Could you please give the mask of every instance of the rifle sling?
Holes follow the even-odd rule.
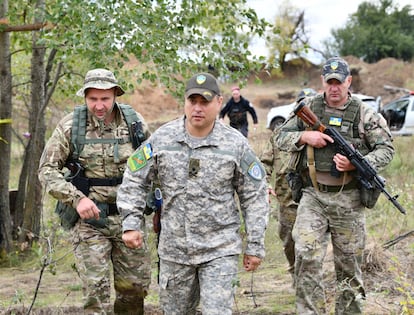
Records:
[[[316,177],[316,170],[314,154],[314,149],[312,146],[308,145],[306,145],[307,153],[307,164],[309,172],[309,176],[311,180],[312,184],[312,185],[316,191],[319,191],[319,188]],[[307,130],[312,130],[309,128],[307,128]]]

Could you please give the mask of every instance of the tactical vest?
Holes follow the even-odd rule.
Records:
[[[104,139],[86,139],[85,136],[86,132],[87,112],[88,110],[86,105],[79,105],[74,108],[73,121],[71,135],[71,142],[74,149],[71,157],[73,160],[77,160],[85,144],[109,143],[114,145],[114,158],[115,162],[119,160],[118,149],[118,145],[131,142],[135,150],[145,139],[145,136],[142,129],[142,124],[133,108],[131,106],[124,104],[116,104],[120,110],[129,130],[129,139],[122,138]],[[136,130],[133,129],[135,125]]]
[[[360,122],[360,116],[361,108],[360,101],[352,96],[351,101],[346,110],[341,110],[329,107],[325,105],[323,94],[320,94],[315,97],[310,105],[311,110],[312,110],[325,126],[337,129],[346,140],[349,143],[363,155],[367,154],[369,150],[364,140],[359,133],[358,126]],[[328,172],[331,170],[333,157],[337,152],[335,144],[329,144],[322,148],[314,148],[315,162],[317,171]]]

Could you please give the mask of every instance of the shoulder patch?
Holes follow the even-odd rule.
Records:
[[[147,164],[147,160],[145,156],[144,149],[142,148],[133,153],[128,159],[127,164],[129,168],[132,172],[135,172],[142,168]]]
[[[253,151],[249,150],[243,155],[240,166],[243,171],[243,173],[250,177],[251,178],[258,181],[262,180],[265,176],[265,171],[262,165],[253,152]]]
[[[264,174],[261,167],[257,161],[254,161],[249,165],[247,173],[249,174],[249,176],[256,180],[262,180],[264,176]]]

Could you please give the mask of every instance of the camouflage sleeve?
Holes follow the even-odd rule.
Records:
[[[298,143],[304,131],[303,125],[295,115],[289,120],[281,127],[280,132],[276,136],[275,142],[278,149],[282,151],[292,152],[301,151],[304,146],[297,146],[297,142]]]
[[[150,190],[151,182],[151,174],[153,174],[153,161],[154,159],[152,149],[150,142],[145,142],[130,156],[127,163],[127,167],[124,173],[122,182],[117,193],[117,206],[122,218],[122,227],[123,231],[132,230],[144,230],[143,223],[143,217],[146,204],[146,196]]]
[[[266,144],[265,148],[262,152],[260,156],[260,159],[265,169],[267,180],[269,183],[273,171],[274,165],[274,144],[275,136],[273,132],[271,136],[269,139]]]
[[[72,115],[70,114],[65,117],[60,121],[47,142],[44,149],[40,160],[38,172],[39,179],[46,192],[48,193],[56,199],[75,208],[82,197],[85,197],[83,193],[76,188],[72,183],[66,181],[62,170],[70,153],[70,137],[72,122]]]
[[[359,127],[359,131],[363,136],[368,145],[370,152],[365,157],[368,162],[379,171],[390,163],[395,153],[394,147],[392,143],[393,139],[391,133],[383,116],[377,113],[370,107],[363,104],[361,108],[361,123]]]
[[[265,177],[265,171],[259,160],[251,149],[248,146],[244,151],[240,166],[239,182],[236,188],[238,195],[241,209],[245,224],[247,236],[247,244],[245,254],[255,256],[262,258],[265,256],[264,240],[266,227],[268,222],[269,209],[267,188],[268,186]]]

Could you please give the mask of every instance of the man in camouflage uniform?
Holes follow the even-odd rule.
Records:
[[[304,190],[297,211],[296,221],[292,232],[295,243],[296,260],[295,264],[297,308],[297,314],[327,314],[323,283],[322,264],[326,253],[328,234],[332,241],[337,284],[335,310],[335,314],[362,314],[362,300],[366,298],[362,278],[361,265],[365,243],[365,225],[364,206],[361,202],[360,185],[356,178],[355,168],[346,157],[336,152],[332,137],[315,130],[305,130],[304,123],[296,116],[282,127],[276,141],[279,148],[293,152],[303,150],[304,162],[300,170],[303,175]],[[349,93],[352,78],[347,62],[340,57],[333,57],[324,64],[321,76],[324,92],[310,99],[307,104],[325,126],[337,129],[345,139],[363,154],[365,158],[376,170],[380,170],[391,161],[394,153],[391,134],[383,117]],[[314,155],[315,170],[311,167]],[[331,172],[333,164],[338,172]],[[316,183],[312,185],[312,178]]]
[[[65,178],[62,170],[68,160],[73,159],[74,147],[71,140],[74,112],[64,117],[59,123],[47,143],[40,161],[39,178],[48,193],[63,203],[76,209],[80,218],[70,230],[77,266],[83,284],[84,306],[85,314],[105,314],[109,307],[111,287],[110,282],[111,273],[109,268],[113,267],[114,284],[116,295],[114,309],[115,314],[144,314],[144,298],[147,294],[150,281],[150,259],[148,250],[145,245],[139,249],[129,249],[122,241],[121,218],[116,206],[116,195],[128,158],[134,151],[129,137],[130,133],[119,104],[114,100],[125,92],[118,84],[112,72],[105,69],[93,69],[86,74],[84,86],[76,93],[84,98],[87,108],[86,120],[85,143],[77,161],[84,169],[84,176],[100,186],[90,186],[88,195]],[[136,113],[143,126],[142,131],[146,139],[150,134],[142,116]]]
[[[288,270],[294,280],[294,265],[295,261],[294,242],[292,238],[292,231],[296,218],[297,207],[298,205],[292,198],[292,193],[287,181],[286,177],[289,167],[293,162],[294,157],[291,153],[279,150],[276,144],[276,138],[279,132],[280,128],[276,128],[273,132],[260,158],[265,168],[268,181],[271,185],[269,187],[269,194],[275,196],[279,204],[278,219],[278,234],[283,244],[283,249],[289,265]],[[299,103],[306,97],[310,97],[316,95],[316,90],[307,88],[300,91],[295,102]]]
[[[185,92],[185,116],[160,127],[130,158],[117,198],[117,204],[123,216],[123,239],[130,248],[139,248],[144,244],[141,230],[145,227],[142,221],[145,204],[144,194],[151,188],[152,181],[157,181],[163,195],[163,208],[161,214],[161,228],[158,250],[160,261],[159,285],[160,289],[160,303],[165,315],[196,314],[196,308],[200,302],[202,315],[232,315],[234,282],[237,278],[239,255],[242,251],[242,239],[240,233],[241,222],[235,195],[237,193],[245,225],[246,245],[243,263],[245,271],[253,271],[259,266],[265,254],[264,245],[264,235],[268,220],[267,187],[264,170],[244,136],[236,130],[223,124],[216,119],[222,103],[222,99],[217,81],[211,74],[201,73],[194,76],[188,81]]]

